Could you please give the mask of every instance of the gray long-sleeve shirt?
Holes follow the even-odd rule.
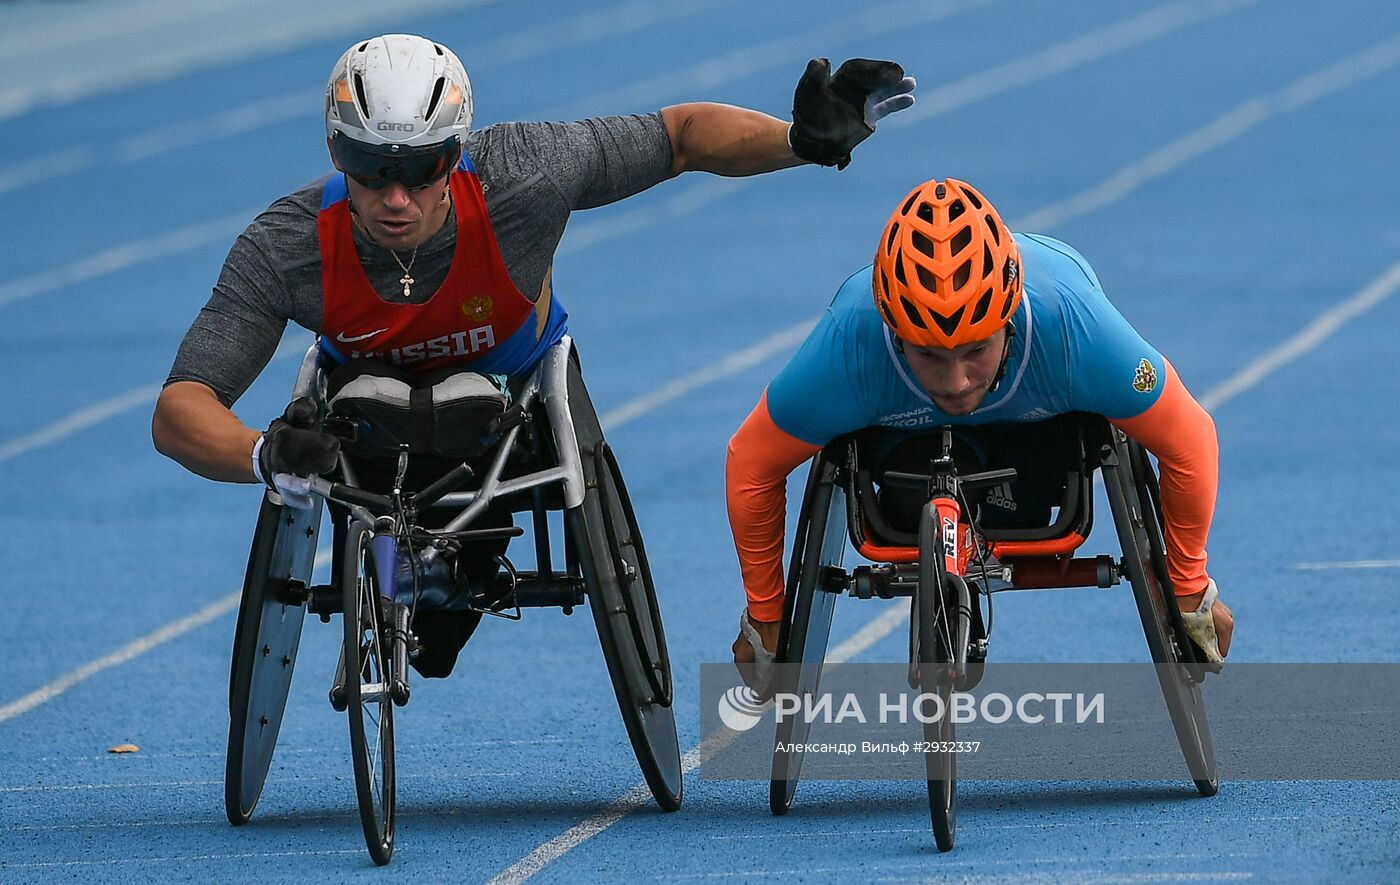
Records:
[[[571,211],[608,204],[643,190],[669,177],[673,153],[660,113],[642,116],[605,117],[570,123],[505,123],[470,132],[466,147],[481,180],[488,211],[507,270],[520,293],[537,298]],[[259,215],[235,241],[209,300],[186,333],[166,382],[197,381],[210,387],[230,407],[260,373],[274,353],[289,320],[313,332],[321,332],[323,297],[317,222],[324,179],[280,199]],[[412,269],[417,282],[411,303],[427,301],[446,277],[455,249],[456,217],[450,213],[444,227],[418,249]],[[354,228],[355,245],[368,278],[383,300],[403,302],[398,281],[403,272],[392,254]]]

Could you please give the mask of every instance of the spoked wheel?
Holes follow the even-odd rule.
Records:
[[[1122,437],[1114,430],[1119,465],[1103,467],[1105,483],[1123,551],[1124,562],[1160,684],[1177,737],[1193,779],[1201,796],[1212,796],[1218,791],[1218,774],[1200,684],[1204,674],[1175,604],[1167,571],[1156,475],[1145,452],[1137,443]]]
[[[933,504],[924,506],[920,521],[918,583],[912,603],[911,628],[915,636],[919,692],[937,697],[942,714],[932,721],[923,721],[924,751],[931,825],[937,847],[943,853],[954,848],[956,834],[957,785],[956,756],[952,751],[956,733],[951,712],[955,677],[953,644],[961,632],[957,619],[962,617],[965,600],[949,599],[955,589],[945,571],[938,513]]]
[[[294,669],[305,607],[288,603],[285,592],[289,578],[309,582],[321,509],[298,511],[269,502],[264,495],[250,554],[236,629],[230,677],[230,726],[226,764],[225,789],[226,816],[234,826],[249,821],[263,790],[278,737]]]
[[[576,364],[569,363],[569,405],[574,421],[587,491],[582,505],[565,512],[570,545],[576,554],[610,678],[637,762],[659,807],[668,812],[678,810],[683,800],[683,773],[672,701],[670,664],[660,612],[640,530],[617,461],[605,440]]]
[[[845,491],[838,481],[839,466],[833,453],[824,449],[812,464],[795,534],[776,661],[781,664],[801,664],[799,668],[783,667],[788,680],[775,686],[776,690],[804,697],[816,694],[828,645],[835,602],[841,591],[830,583],[830,569],[840,569],[846,548]],[[788,716],[779,721],[770,782],[770,811],[779,816],[790,810],[798,783],[803,756],[802,750],[782,751],[778,747],[805,745],[811,726],[802,716]]]
[[[383,615],[384,611],[372,547],[373,528],[366,522],[353,522],[346,534],[342,575],[344,606],[344,630],[343,659],[350,740],[359,810],[367,846],[376,864],[388,864],[393,852],[395,817],[395,777],[390,655]]]

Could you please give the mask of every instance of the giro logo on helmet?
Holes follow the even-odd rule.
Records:
[[[414,124],[401,122],[381,121],[376,123],[376,129],[380,131],[389,131],[412,132],[415,128]]]

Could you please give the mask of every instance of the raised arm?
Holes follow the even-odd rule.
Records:
[[[728,105],[712,103],[688,103],[663,108],[662,115],[672,146],[672,176],[688,171],[702,171],[725,176],[748,176],[803,164],[788,144],[789,123],[760,112]]]
[[[754,175],[808,162],[843,168],[850,162],[852,150],[872,132],[882,117],[913,105],[915,83],[896,62],[850,59],[832,75],[827,59],[812,59],[795,89],[792,124],[756,111],[715,103],[692,103],[666,107],[662,112],[672,147],[672,176],[687,171],[703,171],[728,176]]]

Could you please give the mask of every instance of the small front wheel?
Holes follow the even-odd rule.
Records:
[[[395,817],[395,782],[391,656],[387,639],[386,601],[381,596],[371,541],[375,530],[366,522],[354,522],[346,533],[342,575],[344,606],[344,639],[345,693],[358,805],[367,846],[376,864],[388,864],[393,852]]]
[[[953,587],[945,570],[938,512],[932,503],[924,507],[920,522],[918,581],[911,614],[916,653],[917,684],[921,692],[938,698],[941,714],[923,722],[927,784],[932,832],[940,852],[950,851],[955,844],[957,799],[956,756],[951,750],[955,735],[951,711],[955,675],[953,665],[957,658],[953,649],[954,638],[964,634],[956,620],[962,617],[962,607],[948,599]]]

